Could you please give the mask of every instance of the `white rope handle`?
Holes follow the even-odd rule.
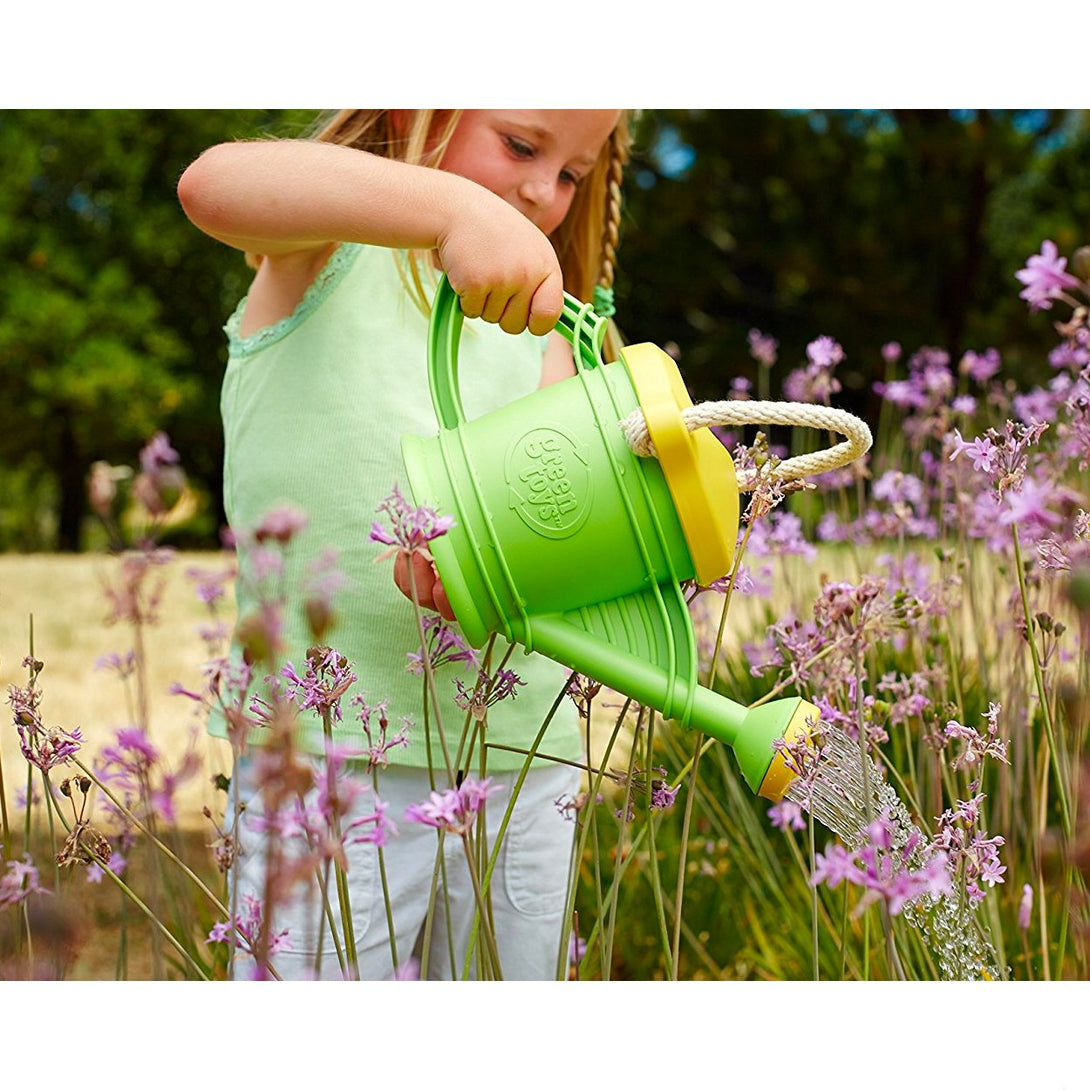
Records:
[[[846,437],[846,441],[828,449],[788,459],[776,465],[775,475],[778,480],[792,480],[842,467],[866,453],[872,445],[871,431],[864,421],[843,410],[803,403],[737,400],[733,401],[703,402],[682,410],[682,420],[689,431],[711,425],[726,426],[765,425],[803,426],[835,432]],[[636,409],[620,423],[630,448],[639,457],[657,456],[641,409]],[[756,482],[739,481],[739,489],[752,489]]]

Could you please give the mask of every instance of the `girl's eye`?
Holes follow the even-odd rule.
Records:
[[[568,170],[562,170],[559,175],[561,183],[565,185],[576,186],[581,179],[575,174]]]
[[[533,147],[525,142],[513,136],[508,135],[503,138],[506,145],[513,154],[520,158],[531,158],[534,153]]]

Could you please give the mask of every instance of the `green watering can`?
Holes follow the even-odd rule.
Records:
[[[459,395],[457,364],[463,317],[456,294],[443,277],[433,305],[428,352],[429,383],[440,430],[436,438],[404,437],[402,452],[414,501],[455,517],[453,528],[429,546],[452,608],[469,644],[479,648],[495,632],[732,747],[749,788],[763,797],[779,800],[795,776],[772,743],[804,735],[819,718],[818,708],[801,698],[782,699],[749,709],[699,684],[696,637],[680,584],[692,578],[707,586],[730,571],[739,522],[739,489],[731,456],[705,426],[691,431],[682,414],[693,406],[673,359],[653,344],[627,346],[616,363],[603,364],[600,351],[608,322],[568,295],[557,328],[572,345],[577,373],[474,420],[466,420]],[[637,457],[620,425],[640,409],[657,457]]]

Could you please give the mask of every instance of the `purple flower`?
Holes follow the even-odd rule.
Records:
[[[282,545],[286,544],[307,525],[307,515],[300,509],[287,503],[269,510],[253,529],[252,533],[255,540],[261,544],[273,540]]]
[[[952,767],[956,770],[964,766],[971,766],[988,757],[1009,764],[1007,753],[1009,742],[998,739],[998,715],[1002,706],[992,702],[987,713],[983,713],[988,725],[987,734],[983,736],[975,729],[961,724],[955,720],[948,720],[944,732],[946,738],[956,739],[966,742],[965,749],[953,762]]]
[[[212,606],[224,597],[227,585],[235,576],[234,570],[230,568],[217,571],[213,571],[196,567],[189,567],[185,573],[186,577],[196,584],[196,593],[199,601],[207,605]]]
[[[171,446],[165,433],[159,432],[147,443],[140,453],[141,472],[133,482],[133,493],[152,516],[164,514],[174,506],[186,484],[185,474],[178,465],[179,455]]]
[[[1047,485],[1027,476],[1023,480],[1020,488],[1008,490],[1005,495],[1007,507],[1000,513],[999,520],[1001,524],[1025,526],[1046,530],[1055,528],[1062,523],[1062,518],[1054,512],[1049,510],[1047,504],[1053,500],[1053,490]]]
[[[824,854],[816,856],[810,885],[817,885],[823,882],[833,889],[843,880],[860,886],[865,890],[855,909],[855,915],[877,900],[884,900],[891,915],[898,915],[907,903],[924,895],[935,896],[949,895],[952,890],[949,859],[943,851],[932,850],[922,867],[911,871],[905,863],[915,845],[910,842],[899,852],[892,850],[892,830],[886,814],[867,828],[869,839],[852,852],[835,843]]]
[[[25,687],[8,685],[8,700],[19,737],[21,751],[26,760],[44,771],[65,763],[81,748],[82,740],[79,728],[67,732],[59,727],[47,728],[42,722],[39,710],[41,693],[33,681]]]
[[[802,830],[806,829],[806,822],[803,816],[803,811],[800,805],[788,799],[785,799],[772,805],[768,811],[769,820],[773,826],[786,832],[789,829]]]
[[[409,660],[406,669],[419,676],[423,671],[425,658],[433,671],[450,662],[464,662],[467,668],[478,666],[477,654],[463,639],[439,614],[430,613],[425,616],[423,624],[426,645],[419,652],[407,654]]]
[[[136,668],[136,659],[135,652],[130,650],[123,656],[116,652],[101,656],[95,660],[94,668],[100,670],[111,670],[117,673],[120,679],[124,679],[134,675]]]
[[[876,480],[872,487],[872,496],[893,505],[906,504],[919,509],[924,503],[926,496],[924,483],[914,476],[898,471],[888,471]]]
[[[357,717],[368,740],[368,747],[363,756],[367,757],[369,770],[378,767],[386,767],[388,763],[387,753],[392,749],[409,745],[408,731],[414,725],[409,717],[403,717],[401,728],[391,736],[387,735],[389,725],[386,702],[373,706],[367,703],[363,694],[356,694],[350,702],[359,709]],[[373,716],[378,720],[377,739],[372,732],[371,721]]]
[[[420,963],[418,959],[411,957],[399,964],[393,974],[392,979],[396,981],[419,981],[420,977]]]
[[[119,851],[111,851],[110,857],[105,867],[115,875],[120,877],[127,867],[127,858]],[[104,876],[102,865],[97,862],[93,862],[88,866],[86,881],[95,884],[101,884]]]
[[[651,784],[651,796],[649,806],[652,811],[665,811],[673,806],[680,789],[680,785],[672,787],[662,778],[654,778]]]
[[[999,370],[1001,366],[1001,358],[997,350],[993,348],[989,348],[982,354],[970,350],[966,352],[959,364],[959,370],[977,383],[983,384],[993,377]]]
[[[806,348],[806,355],[814,367],[829,370],[844,360],[844,352],[842,348],[833,338],[823,335],[808,344]]]
[[[315,710],[320,715],[331,714],[333,719],[339,722],[342,718],[340,703],[344,693],[358,680],[350,662],[335,649],[328,647],[312,647],[307,650],[307,667],[301,678],[290,661],[280,670],[280,676],[288,682],[284,694],[302,710]]]
[[[830,888],[835,888],[843,881],[855,884],[862,884],[863,872],[857,864],[856,854],[847,850],[844,846],[834,843],[828,847],[826,851],[815,856],[814,867],[811,878],[811,885],[815,886],[823,882]]]
[[[236,914],[232,922],[222,921],[213,926],[205,943],[223,942],[229,945],[255,951],[259,944],[263,913],[263,904],[260,899],[250,894],[243,894],[243,910]],[[292,947],[288,931],[287,929],[268,937],[268,954],[272,956],[281,951],[291,951]]]
[[[501,785],[493,784],[490,778],[480,781],[467,777],[459,787],[440,792],[432,791],[426,801],[408,806],[403,817],[408,821],[423,824],[462,835],[466,835],[485,800],[503,789]]]
[[[502,668],[491,675],[481,668],[474,688],[467,687],[460,679],[453,679],[458,692],[454,700],[461,709],[471,711],[474,717],[479,720],[484,718],[488,707],[508,697],[514,699],[517,695],[516,686],[526,685],[515,672]]]
[[[1022,422],[1028,425],[1038,421],[1052,422],[1056,419],[1058,404],[1057,399],[1051,391],[1040,387],[1036,387],[1026,393],[1016,394],[1012,400],[1012,406],[1015,416]]]
[[[751,356],[758,362],[767,367],[771,367],[777,360],[778,342],[770,336],[764,334],[756,329],[751,329],[748,334],[748,340]]]
[[[569,946],[569,958],[571,965],[577,969],[586,953],[587,945],[585,941],[579,937],[577,933],[573,931],[570,937]]]
[[[6,872],[0,879],[0,905],[20,905],[30,894],[51,892],[40,885],[38,869],[31,861],[31,856],[25,855],[23,861],[11,860],[6,863]]]
[[[1030,926],[1034,895],[1032,886],[1028,884],[1024,884],[1018,910],[1017,922],[1020,929],[1026,931]]]
[[[1051,308],[1052,300],[1061,297],[1065,289],[1080,287],[1080,280],[1065,271],[1067,260],[1058,256],[1057,246],[1050,240],[1045,240],[1042,244],[1040,253],[1029,257],[1024,268],[1015,273],[1015,277],[1026,286],[1019,296],[1029,303],[1031,311]]]
[[[398,547],[410,552],[426,548],[428,542],[446,534],[455,522],[452,516],[439,516],[435,509],[425,506],[412,507],[405,499],[395,484],[392,492],[379,504],[377,511],[386,515],[390,521],[388,529],[378,522],[373,522],[370,537],[372,541]]]
[[[141,451],[139,457],[141,468],[143,472],[151,474],[164,467],[177,464],[179,460],[179,455],[171,446],[167,434],[160,432],[152,437]]]
[[[888,342],[881,347],[881,354],[885,362],[892,365],[900,359],[902,354],[902,346],[897,342]]]
[[[975,470],[991,473],[995,466],[997,455],[996,448],[988,436],[979,437],[970,442],[963,439],[958,429],[954,429],[953,436],[953,449],[949,457],[949,461],[955,461],[963,452],[971,461]]]

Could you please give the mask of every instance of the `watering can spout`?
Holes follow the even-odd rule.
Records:
[[[692,623],[681,585],[691,579],[708,586],[730,570],[738,527],[738,487],[729,451],[705,428],[689,430],[681,414],[693,407],[673,359],[654,345],[628,346],[616,363],[603,364],[599,355],[606,322],[568,295],[558,328],[572,344],[577,373],[470,422],[464,418],[457,383],[457,355],[462,316],[457,297],[443,279],[433,305],[428,364],[433,403],[440,427],[435,438],[405,437],[402,450],[413,498],[455,518],[450,532],[430,544],[448,599],[468,641],[479,648],[493,632],[545,655],[733,748],[750,789],[770,798],[780,799],[792,776],[773,743],[804,731],[818,709],[799,699],[778,700],[750,710],[697,683],[698,657]],[[639,409],[655,446],[656,457],[637,458],[620,425]]]
[[[654,612],[653,595],[644,594],[603,604],[565,616],[540,616],[533,620],[535,646],[542,653],[661,713],[666,717],[718,740],[733,749],[745,782],[754,793],[776,802],[782,798],[795,775],[775,744],[781,739],[792,741],[806,736],[818,722],[818,708],[801,698],[786,698],[749,708],[695,682],[695,661],[686,657],[692,630],[683,600],[674,615],[675,628],[665,634],[673,645],[664,656],[667,666],[648,653],[647,646],[632,647],[647,640],[645,625]]]

